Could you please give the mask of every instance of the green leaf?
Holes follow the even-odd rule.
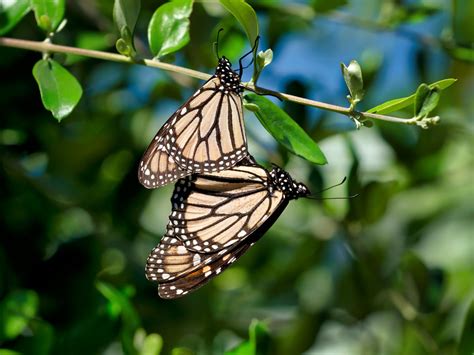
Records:
[[[268,353],[269,335],[268,328],[266,324],[255,319],[251,323],[249,327],[249,340],[243,342],[235,348],[225,353],[227,355],[246,355],[263,354]]]
[[[60,121],[65,117],[70,114],[79,101],[82,95],[82,90],[81,86],[74,76],[69,71],[53,60],[40,60],[35,65],[33,69],[33,75],[37,82],[39,87],[43,104],[46,109],[50,110],[55,118]]]
[[[316,12],[321,13],[329,12],[347,4],[347,0],[334,0],[330,1],[324,0],[311,0],[311,5]]]
[[[134,57],[136,53],[133,41],[133,36],[140,10],[141,4],[141,0],[114,0],[113,15],[114,21],[120,33],[121,38],[116,41],[116,47],[118,52],[123,55],[130,57]]]
[[[428,116],[431,111],[436,107],[439,101],[440,96],[439,89],[435,87],[431,89],[425,84],[421,84],[418,89],[416,93],[415,100],[415,104],[414,117],[424,118]]]
[[[430,90],[430,89],[427,84],[422,83],[424,84],[419,85],[415,94],[414,111],[414,117],[418,117],[420,111],[426,98],[428,97]]]
[[[307,160],[317,164],[327,164],[326,158],[314,140],[290,117],[281,109],[268,99],[262,96],[254,94],[249,94],[245,95],[245,107],[254,112],[257,117],[269,133],[281,144],[287,149],[295,154],[300,156]]]
[[[219,0],[222,5],[234,16],[244,29],[246,33],[251,45],[253,46],[259,34],[259,29],[257,16],[253,8],[247,3],[243,0]]]
[[[352,60],[347,68],[344,63],[341,63],[341,68],[343,75],[345,81],[350,93],[351,98],[350,102],[354,105],[362,100],[363,96],[364,96],[362,72],[360,66],[356,60]]]
[[[163,345],[163,341],[162,337],[158,334],[152,333],[154,334],[150,334],[145,338],[141,351],[138,353],[141,355],[156,355],[160,354]]]
[[[140,0],[115,0],[113,8],[113,15],[114,21],[116,25],[122,36],[122,28],[128,28],[131,35],[130,40],[133,36],[134,30],[137,22],[140,10],[141,4]]]
[[[260,71],[265,67],[271,63],[273,59],[273,52],[271,49],[267,49],[265,52],[261,51],[257,54],[257,65]]]
[[[36,21],[39,27],[43,30],[48,33],[56,31],[56,30],[61,23],[64,17],[65,7],[65,0],[31,0],[31,5],[35,14]]]
[[[29,0],[24,0],[8,1],[2,0],[0,3],[0,36],[5,34],[15,27],[18,22],[31,10]]]
[[[177,51],[186,45],[190,41],[189,32],[189,18],[192,12],[193,0],[175,0],[164,4],[157,9],[153,15],[148,27],[148,36],[151,52],[158,58]]]
[[[400,110],[413,104],[415,99],[416,94],[412,94],[412,95],[405,97],[391,100],[381,104],[367,111],[367,112],[371,113],[386,114],[396,111]],[[457,79],[449,78],[448,79],[444,79],[434,83],[427,85],[431,89],[437,87],[440,91],[445,89],[449,87],[457,81]]]
[[[32,318],[36,315],[39,302],[37,294],[33,291],[27,290],[18,290],[20,291],[15,291],[7,295],[0,305],[0,319],[2,320],[0,323],[0,340],[11,339],[15,338],[21,334]]]
[[[467,354],[471,355],[474,349],[474,337],[472,336],[474,333],[474,299],[472,299],[466,313],[464,320],[461,334],[460,338],[459,349],[459,354]]]

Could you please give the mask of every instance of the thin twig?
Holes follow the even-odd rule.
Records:
[[[64,53],[99,59],[131,64],[133,63],[165,70],[181,74],[203,80],[209,79],[211,75],[198,71],[167,63],[164,63],[157,60],[142,59],[136,60],[119,54],[100,51],[67,46],[54,44],[46,42],[34,41],[2,37],[0,37],[0,46],[18,48],[46,53],[52,52],[57,53]],[[261,94],[270,94],[285,100],[317,108],[342,114],[360,120],[369,119],[380,120],[397,123],[410,124],[417,124],[423,127],[418,118],[405,119],[397,117],[383,115],[365,112],[352,111],[348,108],[308,99],[255,86],[249,83],[244,83],[244,86],[251,90]],[[436,123],[438,119],[435,117],[433,121],[429,121],[428,124]]]

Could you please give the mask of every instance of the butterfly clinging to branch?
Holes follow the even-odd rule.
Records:
[[[276,166],[269,172],[262,167],[249,155],[232,168],[223,171],[192,175],[179,180],[176,184],[171,201],[172,209],[166,234],[157,247],[153,249],[147,260],[146,275],[148,279],[159,283],[158,291],[161,298],[177,298],[200,287],[220,273],[242,255],[270,228],[285,208],[290,200],[309,196],[309,190],[304,184],[295,182],[287,172]]]
[[[244,127],[242,97],[243,87],[241,83],[242,69],[242,59],[254,51],[257,45],[258,39],[252,49],[239,60],[240,68],[238,73],[232,69],[230,61],[223,56],[219,58],[215,74],[180,107],[167,121],[154,137],[141,160],[138,173],[138,178],[141,184],[147,188],[157,188],[193,173],[201,173],[218,172],[233,167],[241,160],[247,156],[247,142]]]

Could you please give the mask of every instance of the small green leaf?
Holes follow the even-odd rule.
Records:
[[[251,45],[253,46],[259,34],[259,28],[258,23],[257,16],[253,8],[247,3],[243,0],[219,0],[223,7],[225,7],[238,21],[244,29],[246,33]]]
[[[123,38],[119,38],[116,42],[116,48],[119,53],[125,56],[129,56],[128,57],[132,55],[133,51]]]
[[[307,160],[317,164],[327,164],[326,158],[314,140],[290,117],[281,109],[268,99],[262,96],[254,94],[249,94],[245,95],[245,107],[254,112],[258,119],[270,134],[281,144],[287,149],[295,154],[300,156]]]
[[[127,43],[130,47],[134,48],[132,41],[133,37],[134,30],[137,22],[140,10],[141,4],[140,0],[115,0],[113,8],[113,15],[114,21],[122,37]],[[128,29],[129,37],[124,39],[123,32],[122,34],[124,28]]]
[[[4,35],[12,29],[31,9],[29,0],[17,0],[15,1],[0,1],[0,36]]]
[[[271,49],[267,49],[265,52],[261,51],[257,54],[257,59],[258,67],[262,69],[271,63],[273,59],[273,52]]]
[[[419,85],[415,94],[414,111],[414,117],[418,117],[418,115],[423,105],[425,98],[429,95],[430,89],[427,85],[423,83],[423,84]]]
[[[148,27],[148,37],[151,51],[157,58],[175,52],[185,46],[190,41],[189,32],[189,17],[192,11],[193,0],[175,0],[164,4],[157,9],[153,15]]]
[[[65,9],[65,0],[31,0],[31,5],[35,14],[36,21],[39,27],[46,32],[49,33],[56,31],[56,30],[61,23],[64,17]]]
[[[141,351],[138,353],[141,355],[157,355],[161,352],[163,344],[163,340],[161,336],[159,334],[153,333],[154,334],[150,334],[145,338]]]
[[[352,60],[347,68],[344,63],[341,63],[341,68],[343,75],[345,81],[350,93],[351,99],[351,104],[355,105],[357,103],[361,101],[364,95],[363,85],[363,81],[362,72],[360,66],[356,60]]]
[[[22,353],[12,350],[8,349],[0,349],[0,355],[22,355]]]
[[[24,329],[32,318],[36,315],[39,302],[37,294],[33,291],[27,290],[18,290],[7,295],[2,301],[0,305],[0,319],[2,320],[0,323],[0,341],[7,339],[11,339],[15,338],[22,333]]]
[[[396,111],[400,110],[413,104],[415,99],[416,94],[412,94],[412,95],[405,97],[391,100],[381,104],[367,111],[367,112],[371,113],[386,114]],[[446,89],[457,81],[457,79],[450,78],[448,79],[444,79],[434,83],[428,85],[430,89],[437,87],[440,91]]]
[[[253,319],[249,327],[249,340],[243,342],[235,348],[225,353],[227,355],[245,355],[264,354],[268,353],[269,335],[268,328],[266,324],[260,321]]]
[[[425,84],[421,84],[418,88],[415,96],[414,113],[414,117],[424,118],[428,116],[431,111],[436,107],[439,101],[439,89],[436,87],[431,89]]]
[[[55,118],[60,121],[65,117],[70,114],[79,101],[82,95],[82,90],[81,86],[74,76],[69,71],[53,60],[40,60],[35,65],[33,69],[33,74],[38,84],[40,91],[43,104],[46,109],[50,110]]]

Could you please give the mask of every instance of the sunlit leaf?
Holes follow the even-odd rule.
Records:
[[[343,75],[345,81],[350,93],[351,98],[351,102],[355,104],[360,101],[361,101],[364,95],[363,84],[362,72],[360,66],[356,60],[352,60],[347,68],[344,63],[341,63],[341,68]]]
[[[256,39],[259,34],[259,29],[257,16],[254,10],[246,1],[242,0],[219,0],[222,5],[235,17],[244,29],[246,33],[251,45],[255,43]]]
[[[260,95],[252,94],[247,94],[245,97],[245,107],[255,113],[256,116],[269,133],[281,144],[287,149],[295,154],[300,156],[307,160],[317,164],[327,164],[326,158],[314,140],[290,117],[280,108],[268,99]]]
[[[160,57],[175,52],[185,46],[190,41],[189,32],[189,17],[192,11],[193,0],[174,0],[160,6],[155,12],[152,17],[148,27],[148,38],[151,50],[155,57]]]
[[[58,27],[62,21],[64,17],[65,7],[65,0],[31,0],[31,5],[35,14],[36,21],[39,27],[46,32],[54,32]]]
[[[163,341],[162,337],[158,334],[150,334],[145,338],[141,351],[138,353],[141,355],[157,355],[161,353],[161,350],[163,345]]]
[[[406,97],[390,100],[377,106],[370,109],[367,112],[371,113],[386,114],[403,109],[413,104],[415,99],[415,94]],[[458,80],[450,78],[448,79],[444,79],[434,83],[427,85],[431,89],[436,87],[440,90],[444,90],[453,84]]]
[[[50,110],[55,118],[60,121],[65,117],[70,114],[79,101],[82,95],[82,90],[81,86],[74,76],[69,71],[53,60],[40,60],[35,65],[33,69],[33,74],[38,84],[40,91],[43,104],[46,109]]]
[[[249,340],[243,342],[235,348],[225,353],[227,355],[251,355],[264,354],[268,353],[269,332],[266,324],[255,319],[251,323],[249,327]]]
[[[18,290],[7,295],[0,304],[0,340],[8,339],[12,339],[21,334],[32,318],[36,315],[39,302],[37,294],[33,291],[29,290]]]
[[[4,1],[0,1],[0,36],[5,34],[11,30],[31,9],[29,0],[24,0],[8,1],[2,0]]]

